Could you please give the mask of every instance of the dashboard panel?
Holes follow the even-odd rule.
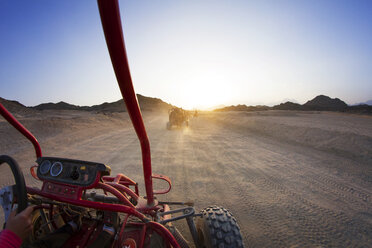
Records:
[[[37,176],[40,178],[38,179],[61,183],[86,187],[90,186],[94,183],[98,173],[102,176],[109,175],[111,171],[111,168],[101,163],[92,162],[77,160],[63,158],[49,157],[41,157],[36,160],[39,165],[37,169]]]

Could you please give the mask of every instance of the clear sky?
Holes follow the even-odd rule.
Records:
[[[128,57],[136,92],[146,96],[157,97],[173,104],[187,108],[237,104],[275,104],[288,100],[303,103],[321,94],[339,98],[350,104],[372,100],[372,0],[296,0],[290,1],[278,0],[236,1],[208,0],[130,1],[120,1]],[[7,99],[17,100],[29,107],[44,102],[64,101],[79,105],[90,105],[119,100],[120,96],[105,43],[96,2],[92,0],[68,0],[60,1],[38,0],[32,1],[0,0],[0,96]]]

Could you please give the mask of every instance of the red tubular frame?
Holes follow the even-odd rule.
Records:
[[[140,142],[142,153],[143,167],[145,186],[147,198],[147,204],[150,206],[154,204],[154,199],[152,179],[150,144],[143,121],[141,113],[133,86],[128,62],[126,52],[122,30],[118,0],[98,0],[98,5],[100,13],[102,25],[111,59],[118,83],[130,117]]]
[[[0,114],[14,127],[28,139],[33,145],[35,150],[36,156],[38,158],[42,156],[42,153],[40,145],[36,138],[17,120],[15,118],[0,102]]]
[[[137,199],[139,195],[138,184],[129,178],[122,174],[118,174],[116,177],[104,176],[103,175],[102,179],[105,183],[109,182],[113,182],[113,183],[117,182],[117,184],[122,184],[128,187],[128,189],[130,185],[134,186],[135,190],[135,194],[137,195]]]
[[[102,183],[99,183],[97,186],[97,188],[99,188],[105,191],[109,192],[113,194],[124,204],[130,207],[135,208],[135,207],[120,191],[116,188],[111,185],[106,184]]]
[[[36,188],[26,187],[27,188],[27,192],[32,195],[35,194],[54,200],[63,202],[78,206],[97,209],[114,212],[120,212],[129,214],[137,217],[141,220],[147,220],[146,216],[141,213],[134,208],[129,206],[118,204],[105,203],[89,201],[87,200],[77,199],[63,198],[63,200],[60,196],[53,194],[44,192]],[[111,193],[115,195],[118,195],[116,189],[112,190],[112,187],[103,187]]]
[[[127,187],[124,186],[120,184],[109,182],[105,182],[105,184],[113,187],[120,191],[125,193],[129,195],[136,201],[138,201],[139,196],[137,195],[131,190]]]

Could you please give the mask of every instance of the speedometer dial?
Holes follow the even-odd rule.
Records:
[[[57,162],[53,163],[53,164],[50,170],[50,172],[51,176],[55,177],[61,174],[62,170],[63,170],[63,166],[61,162]]]
[[[44,160],[40,166],[39,170],[42,175],[44,175],[48,173],[51,167],[51,162],[49,160],[45,160],[45,162]]]

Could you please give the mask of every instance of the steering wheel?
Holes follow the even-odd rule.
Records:
[[[17,214],[24,210],[27,206],[27,192],[24,177],[22,172],[18,164],[14,159],[9,156],[5,155],[0,155],[0,167],[3,163],[7,163],[10,167],[14,178],[16,183],[15,185],[3,187],[0,191],[0,201],[4,209],[5,221],[12,210],[12,203],[16,197],[18,206],[17,210]]]

